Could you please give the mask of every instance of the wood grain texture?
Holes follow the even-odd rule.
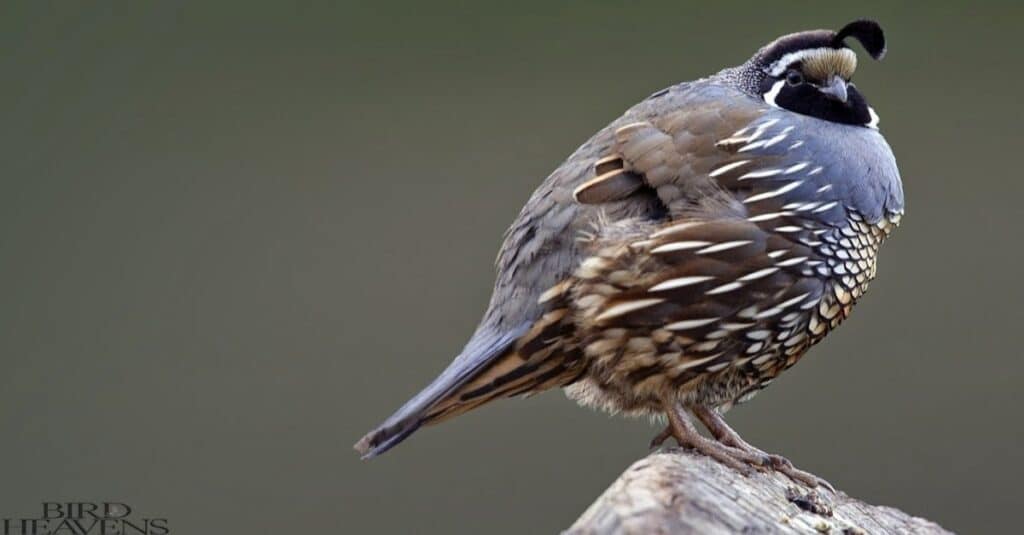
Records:
[[[928,520],[912,516],[892,507],[870,505],[840,492],[834,494],[826,489],[811,490],[795,484],[783,475],[771,473],[756,473],[746,477],[706,457],[679,449],[669,449],[656,452],[634,463],[601,495],[565,533],[575,535],[635,533],[644,534],[726,534],[745,533],[768,534],[825,533],[849,535],[860,534],[947,534],[951,532]]]

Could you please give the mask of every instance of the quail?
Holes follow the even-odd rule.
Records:
[[[487,312],[465,348],[437,378],[354,446],[366,459],[387,451],[423,425],[437,423],[498,398],[529,394],[560,386],[580,404],[629,415],[665,417],[668,425],[651,443],[656,445],[669,438],[741,471],[776,470],[811,486],[823,483],[777,455],[768,455],[743,440],[722,418],[733,405],[750,399],[846,318],[875,275],[878,246],[899,223],[904,206],[901,181],[891,149],[878,130],[879,118],[852,81],[858,58],[846,41],[855,38],[872,58],[880,60],[886,51],[884,32],[874,20],[856,20],[837,31],[817,30],[785,35],[763,46],[747,62],[702,79],[678,84],[652,94],[584,143],[538,187],[507,232],[496,262],[497,279]],[[700,435],[690,416],[704,424],[713,439]]]

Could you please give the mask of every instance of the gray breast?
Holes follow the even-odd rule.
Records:
[[[761,184],[776,184],[781,188],[799,181],[799,185],[785,191],[781,196],[787,203],[802,202],[837,203],[835,209],[823,210],[814,213],[821,222],[835,226],[843,226],[849,218],[849,211],[854,211],[872,225],[891,215],[903,213],[904,199],[899,172],[891,149],[881,134],[876,130],[864,127],[838,124],[774,108],[751,126],[753,132],[763,127],[759,136],[735,148],[758,159],[778,158],[776,165],[783,173],[763,176]]]

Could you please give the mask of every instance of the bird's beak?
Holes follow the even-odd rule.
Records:
[[[825,85],[823,85],[819,88],[822,93],[833,99],[845,104],[848,99],[847,81],[837,75],[833,75]]]

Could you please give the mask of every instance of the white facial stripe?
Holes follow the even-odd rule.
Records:
[[[774,84],[768,92],[764,94],[763,99],[764,97],[765,102],[774,107],[780,107],[775,101],[785,83],[785,80],[779,80]]]
[[[873,108],[869,106],[868,109],[871,120],[864,126],[874,129],[878,129],[878,125],[880,121],[880,118]]]
[[[856,56],[851,50],[843,48],[837,49],[824,47],[800,50],[786,54],[769,66],[766,72],[773,77],[779,76],[795,62],[806,60],[807,58],[824,54],[847,53]]]

